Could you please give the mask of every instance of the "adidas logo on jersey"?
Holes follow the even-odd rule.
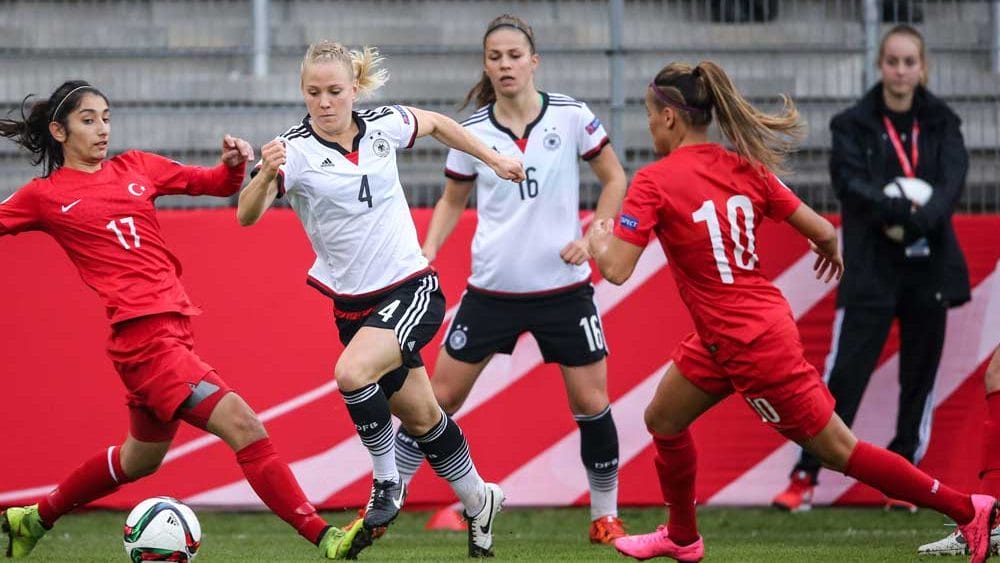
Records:
[[[320,167],[331,167],[335,166],[333,162],[328,158],[326,158],[321,162]]]

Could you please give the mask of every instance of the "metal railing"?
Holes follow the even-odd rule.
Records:
[[[972,163],[962,210],[973,212],[1000,212],[1000,0],[574,0],[465,2],[457,0],[301,0],[77,0],[22,2],[0,0],[0,107],[16,110],[25,93],[48,94],[66,78],[90,79],[110,96],[115,117],[112,144],[116,149],[141,148],[190,162],[207,163],[217,158],[218,138],[225,132],[241,135],[259,146],[301,118],[305,111],[298,90],[298,63],[308,43],[322,38],[380,46],[392,76],[388,86],[364,104],[405,103],[463,117],[456,107],[481,70],[481,41],[486,22],[502,12],[516,13],[534,26],[542,62],[535,79],[539,87],[585,100],[606,123],[629,174],[655,157],[650,149],[642,99],[648,79],[668,61],[712,59],[722,63],[748,98],[765,108],[775,106],[779,92],[795,97],[810,131],[791,165],[797,172],[787,180],[808,202],[823,210],[837,210],[827,174],[830,116],[850,105],[875,78],[874,58],[880,36],[894,20],[914,23],[927,37],[931,63],[930,88],[949,102],[961,117]],[[445,150],[431,140],[421,140],[415,150],[400,154],[401,173],[412,205],[432,205],[440,192]],[[0,199],[37,173],[11,142],[0,142]],[[588,206],[595,204],[599,186],[584,164],[582,201]],[[171,206],[228,205],[232,202],[180,198],[165,203]]]

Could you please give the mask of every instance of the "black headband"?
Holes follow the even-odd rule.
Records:
[[[484,36],[484,38],[499,28],[504,27],[512,28],[522,32],[527,38],[533,51],[536,48],[531,34],[528,30],[517,24],[512,22],[500,22],[488,28]]]

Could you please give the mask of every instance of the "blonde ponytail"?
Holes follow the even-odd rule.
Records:
[[[355,50],[350,51],[350,55],[353,73],[358,85],[360,97],[364,97],[372,94],[384,85],[388,80],[389,74],[387,70],[381,67],[384,60],[380,55],[378,49],[374,47],[366,46],[359,51]]]
[[[358,97],[364,97],[372,94],[387,82],[389,75],[387,70],[380,67],[385,58],[380,56],[377,48],[366,46],[359,50],[349,50],[339,43],[327,40],[322,40],[309,46],[303,58],[299,71],[303,73],[307,65],[311,64],[329,62],[339,62],[345,66],[351,74],[351,78],[358,83]]]

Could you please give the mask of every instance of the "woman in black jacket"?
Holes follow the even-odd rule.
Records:
[[[970,300],[969,274],[950,219],[962,193],[968,168],[968,156],[960,129],[960,120],[946,104],[926,89],[927,67],[923,38],[915,28],[898,24],[883,37],[878,58],[882,79],[858,103],[830,120],[833,143],[830,162],[831,181],[842,208],[845,271],[838,290],[837,310],[826,382],[837,401],[835,410],[848,425],[852,423],[865,389],[885,343],[893,320],[899,319],[899,379],[901,388],[895,437],[887,448],[916,464],[921,460],[929,441],[932,405],[930,397],[943,347],[948,309]],[[792,473],[790,486],[772,501],[776,507],[791,511],[808,510],[821,463],[804,452]],[[932,188],[930,199],[922,205],[905,197],[888,197],[882,188],[898,177],[922,178]],[[911,504],[886,498],[887,508],[917,509]]]

